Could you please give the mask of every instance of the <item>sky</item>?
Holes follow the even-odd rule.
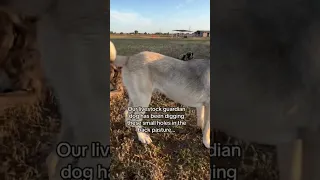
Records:
[[[182,29],[194,31],[199,30],[210,30],[210,0],[110,0],[110,31],[119,33],[121,32],[126,33],[133,32],[137,29],[140,34],[145,32],[150,33],[160,32],[164,33],[171,32],[175,29]]]

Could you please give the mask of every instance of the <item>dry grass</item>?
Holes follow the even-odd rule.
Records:
[[[208,179],[209,175],[209,150],[205,149],[201,141],[201,131],[195,128],[195,115],[194,110],[190,109],[186,112],[187,124],[185,128],[175,128],[175,133],[154,133],[150,135],[153,140],[153,145],[142,145],[137,139],[136,134],[133,128],[129,129],[124,126],[123,113],[127,105],[127,98],[120,97],[119,99],[114,99],[110,102],[111,108],[111,151],[112,155],[111,176],[115,179],[152,179],[156,180],[167,179]],[[152,102],[150,106],[155,107],[174,107],[179,105],[168,100],[164,97],[158,94],[153,96]]]
[[[36,180],[48,179],[45,165],[44,164],[45,159],[51,149],[54,138],[59,130],[59,119],[60,119],[57,107],[51,94],[47,94],[49,98],[45,100],[46,104],[35,104],[31,106],[23,106],[7,109],[0,114],[0,155],[1,159],[0,170],[0,179],[7,180]]]
[[[201,130],[196,127],[196,116],[194,108],[190,108],[185,112],[187,125],[174,128],[175,133],[152,133],[151,137],[153,141],[152,145],[142,145],[138,140],[134,128],[126,128],[124,125],[124,118],[123,113],[127,106],[127,97],[119,97],[110,100],[111,134],[112,164],[111,167],[111,177],[115,179],[151,179],[155,180],[170,179],[209,179],[209,169],[210,165],[209,150],[202,145],[201,137]],[[144,50],[148,50],[157,52],[174,57],[178,57],[181,54],[187,51],[194,51],[196,58],[210,58],[209,41],[174,41],[158,39],[154,40],[138,39],[114,39],[113,41],[119,54],[124,55],[131,55]],[[182,106],[169,100],[162,95],[158,94],[154,94],[150,106],[153,107],[182,107]]]
[[[154,144],[145,146],[138,142],[134,129],[125,128],[123,113],[127,103],[127,96],[115,96],[110,102],[112,163],[111,170],[111,175],[112,179],[142,179],[146,180],[179,179],[209,179],[209,151],[202,145],[201,138],[201,132],[196,126],[196,122],[195,109],[189,107],[186,112],[186,126],[182,127],[175,127],[176,133],[155,133],[151,134]],[[50,93],[44,104],[36,104],[33,106],[24,106],[8,109],[0,114],[0,180],[42,180],[47,179],[46,170],[44,163],[45,157],[47,156],[55,136],[59,130],[60,115],[53,97]],[[275,153],[272,147],[250,144],[229,137],[221,133],[217,133],[215,137],[216,142],[221,142],[227,144],[241,144],[243,151],[243,155],[242,159],[215,159],[215,164],[221,166],[230,166],[239,168],[239,179],[251,180],[255,179],[264,180],[270,180],[277,179],[277,172],[275,166]],[[170,56],[177,57],[182,53],[189,51],[194,51],[196,58],[210,58],[209,41],[183,41],[179,40],[175,41],[168,40],[124,39],[115,39],[114,42],[118,50],[118,54],[129,55],[145,50],[149,50],[159,52]],[[182,106],[171,101],[159,94],[155,94],[152,99],[151,106],[156,107],[157,106],[168,107]]]
[[[150,135],[153,140],[153,145],[145,146],[140,144],[133,129],[129,129],[124,126],[124,120],[123,113],[127,105],[127,97],[116,97],[110,102],[111,110],[111,146],[113,155],[112,160],[111,173],[113,178],[118,179],[199,179],[208,179],[210,163],[208,150],[203,147],[201,140],[201,132],[196,126],[196,118],[195,109],[189,107],[186,113],[186,119],[187,125],[176,130],[176,134],[162,133],[154,133]],[[252,180],[256,179],[263,180],[274,180],[278,179],[278,173],[276,167],[275,152],[273,147],[247,143],[229,136],[220,132],[215,132],[215,143],[219,142],[226,145],[240,145],[242,148],[242,158],[214,158],[215,165],[221,167],[234,167],[238,169],[239,179]],[[194,52],[195,58],[206,58],[210,59],[210,42],[201,40],[195,41],[168,40],[160,39],[149,40],[145,39],[112,39],[120,55],[130,55],[145,50],[155,51],[169,56],[176,57],[185,52],[190,51]],[[182,106],[173,102],[159,94],[154,94],[150,107],[168,106],[171,107]]]

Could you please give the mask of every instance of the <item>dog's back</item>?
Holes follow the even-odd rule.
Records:
[[[210,100],[210,60],[197,59],[190,61],[183,61],[167,56],[157,53],[146,51],[127,57],[126,62],[122,69],[123,73],[123,78],[130,79],[131,74],[143,74],[140,78],[152,82],[153,89],[161,92],[173,100],[185,105],[195,107],[202,103],[208,103]]]
[[[163,93],[171,99],[181,103],[188,106],[198,106],[195,104],[189,104],[189,102],[196,101],[203,103],[207,103],[210,102],[210,61],[202,59],[195,59],[191,61],[183,61],[171,58],[166,59],[159,61],[155,61],[148,64],[148,68],[150,72],[151,77],[154,84],[155,88]],[[182,96],[185,97],[185,102],[182,97]]]

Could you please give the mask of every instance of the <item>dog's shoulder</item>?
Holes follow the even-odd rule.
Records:
[[[134,58],[144,59],[142,60],[145,62],[151,62],[164,59],[168,58],[168,56],[163,55],[159,53],[148,51],[145,51],[141,52],[135,55]]]

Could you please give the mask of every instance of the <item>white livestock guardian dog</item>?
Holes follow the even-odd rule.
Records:
[[[148,107],[150,103],[153,91],[157,91],[163,93],[170,99],[183,105],[197,108],[197,125],[203,130],[203,142],[206,148],[210,148],[210,61],[203,59],[197,59],[190,61],[183,61],[157,53],[145,51],[131,56],[116,56],[116,48],[110,40],[110,60],[117,66],[122,68],[122,73],[123,83],[129,95],[129,100],[128,107]],[[143,143],[148,144],[152,142],[150,136],[144,132],[138,131],[143,127],[137,124],[136,129],[139,140]],[[125,117],[126,125],[129,120],[129,114],[131,113],[143,115],[146,112],[131,112],[125,111]],[[142,118],[137,119],[138,124],[141,124]]]
[[[212,125],[217,129],[225,132],[232,136],[257,143],[276,145],[280,180],[320,180],[320,68],[319,64],[320,56],[320,20],[320,2],[312,0],[301,1],[281,0],[268,0],[242,1],[226,0],[224,1],[212,1],[213,13],[210,22],[214,28],[210,34],[212,39],[211,48],[214,59],[212,69],[214,74],[212,79],[214,96],[212,103],[214,111],[214,120]]]
[[[71,144],[74,147],[91,147],[93,142],[98,142],[103,146],[108,146],[110,142],[110,136],[108,128],[109,124],[109,112],[105,110],[109,105],[108,101],[109,97],[107,82],[109,81],[109,71],[105,71],[109,63],[107,60],[109,57],[106,48],[109,35],[106,31],[109,25],[108,21],[109,17],[105,15],[107,2],[103,0],[96,0],[92,1],[84,0],[30,0],[26,1],[20,0],[12,0],[6,9],[26,15],[36,16],[40,19],[37,23],[37,38],[42,58],[43,66],[47,77],[50,83],[54,88],[55,94],[59,100],[62,117],[61,122],[61,131],[57,139],[57,143],[62,142]],[[84,157],[77,159],[71,156],[65,158],[59,157],[56,150],[57,144],[56,144],[47,159],[48,175],[50,180],[63,180],[60,173],[63,167],[70,165],[81,169],[88,168],[92,169],[92,177],[98,177],[97,165],[107,167],[111,164],[109,158],[103,157],[92,157],[92,148],[88,148]]]

